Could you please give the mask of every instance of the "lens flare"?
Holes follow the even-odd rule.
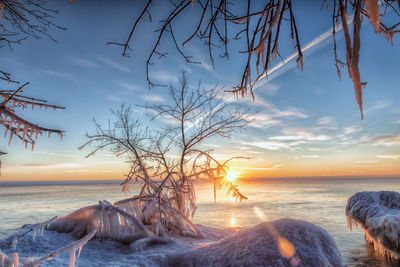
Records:
[[[226,180],[230,182],[234,182],[237,178],[238,177],[238,173],[234,172],[232,172],[228,171],[225,177]]]

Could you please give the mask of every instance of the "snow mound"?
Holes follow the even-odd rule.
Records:
[[[377,192],[371,191],[359,192],[349,198],[346,207],[346,215],[348,219],[348,225],[351,231],[353,225],[359,226],[360,225],[364,232],[367,241],[374,244],[376,250],[383,255],[393,258],[398,259],[400,254],[399,242],[400,238],[400,193],[391,191],[379,191]]]
[[[325,230],[315,225],[305,221],[289,219],[281,219],[271,222],[261,223],[251,228],[238,231],[216,242],[203,246],[199,246],[187,252],[171,257],[170,265],[177,266],[289,266],[344,266],[344,263],[333,239]]]

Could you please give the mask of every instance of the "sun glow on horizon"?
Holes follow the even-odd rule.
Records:
[[[225,174],[225,179],[229,182],[233,183],[234,182],[237,180],[239,174],[236,172],[232,171],[228,171],[226,175]]]

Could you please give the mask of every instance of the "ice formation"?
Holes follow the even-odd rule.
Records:
[[[187,252],[171,257],[170,265],[174,266],[320,266],[344,266],[343,260],[333,239],[325,230],[315,225],[305,221],[289,219],[281,219],[272,222],[259,224],[251,228],[238,231],[218,241],[208,245],[198,247]]]
[[[307,222],[289,219],[282,219],[268,223],[262,223],[254,227],[237,231],[230,229],[218,229],[197,225],[203,234],[203,238],[196,238],[176,236],[172,239],[143,238],[132,243],[130,247],[115,241],[94,239],[89,242],[84,248],[77,264],[79,266],[228,266],[344,266],[342,259],[334,241],[326,231],[319,227]],[[16,251],[10,248],[4,250],[10,257],[0,253],[0,263],[2,254],[6,257],[6,264],[0,266],[12,266],[13,261],[24,266],[31,266],[39,260],[46,266],[68,266],[74,263],[76,252],[91,236],[87,236],[80,240],[76,241],[69,234],[46,230],[43,235],[38,235],[36,240],[32,240],[32,233],[22,236]],[[47,253],[50,247],[56,247],[64,244],[68,245],[51,253]]]
[[[24,227],[20,232],[0,241],[0,247],[4,252],[0,252],[0,267],[37,266],[48,261],[51,266],[68,265],[74,267],[76,258],[81,254],[82,247],[86,245],[78,264],[82,266],[125,266],[129,265],[154,266],[262,266],[266,265],[271,266],[344,266],[342,259],[333,239],[325,230],[308,222],[289,219],[283,219],[267,223],[262,223],[252,228],[236,231],[232,229],[218,229],[197,225],[192,228],[188,225],[187,231],[170,231],[167,236],[158,234],[157,225],[157,220],[152,224],[145,224],[146,220],[143,216],[143,208],[138,205],[138,198],[134,197],[111,204],[104,200],[95,205],[82,208],[64,217],[55,220],[54,218],[44,223]],[[43,234],[35,235],[40,229]],[[193,229],[197,229],[201,235],[197,234]]]
[[[400,254],[399,242],[400,238],[400,195],[398,192],[388,191],[369,191],[365,192],[359,192],[350,197],[348,200],[346,208],[346,215],[348,219],[348,225],[351,231],[353,225],[360,226],[363,230],[367,241],[374,244],[375,249],[381,254],[393,258],[398,259]]]

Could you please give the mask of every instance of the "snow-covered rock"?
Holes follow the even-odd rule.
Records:
[[[138,249],[142,244],[138,244],[132,249],[135,242],[128,246],[116,241],[92,239],[83,247],[80,257],[76,259],[76,266],[176,266],[319,266],[344,266],[342,259],[333,239],[325,230],[308,222],[289,219],[282,219],[268,223],[261,223],[251,228],[236,231],[232,229],[218,229],[197,225],[205,237],[197,238],[174,236],[170,242],[157,242],[143,246],[143,249]],[[8,243],[0,243],[0,247],[6,255],[10,256],[17,252],[20,259],[29,257],[38,258],[49,252],[77,241],[70,234],[53,231],[45,230],[42,236],[39,232],[34,241],[30,232],[22,236],[15,248],[11,248]],[[70,261],[69,253],[62,252],[58,256],[43,262],[39,266],[68,266]],[[136,242],[148,242],[140,240]]]
[[[348,225],[351,231],[353,225],[360,225],[364,232],[367,241],[373,243],[376,250],[383,255],[395,258],[399,258],[400,252],[399,244],[400,238],[400,193],[391,191],[380,191],[378,192],[368,191],[366,192],[359,192],[350,197],[348,200],[346,208],[346,215],[348,219]]]
[[[182,253],[171,258],[170,264],[174,266],[320,266],[344,266],[344,263],[333,239],[325,230],[311,223],[304,221],[289,219],[281,219],[271,222],[261,223],[251,228],[238,231],[214,243],[195,248],[185,253]]]

